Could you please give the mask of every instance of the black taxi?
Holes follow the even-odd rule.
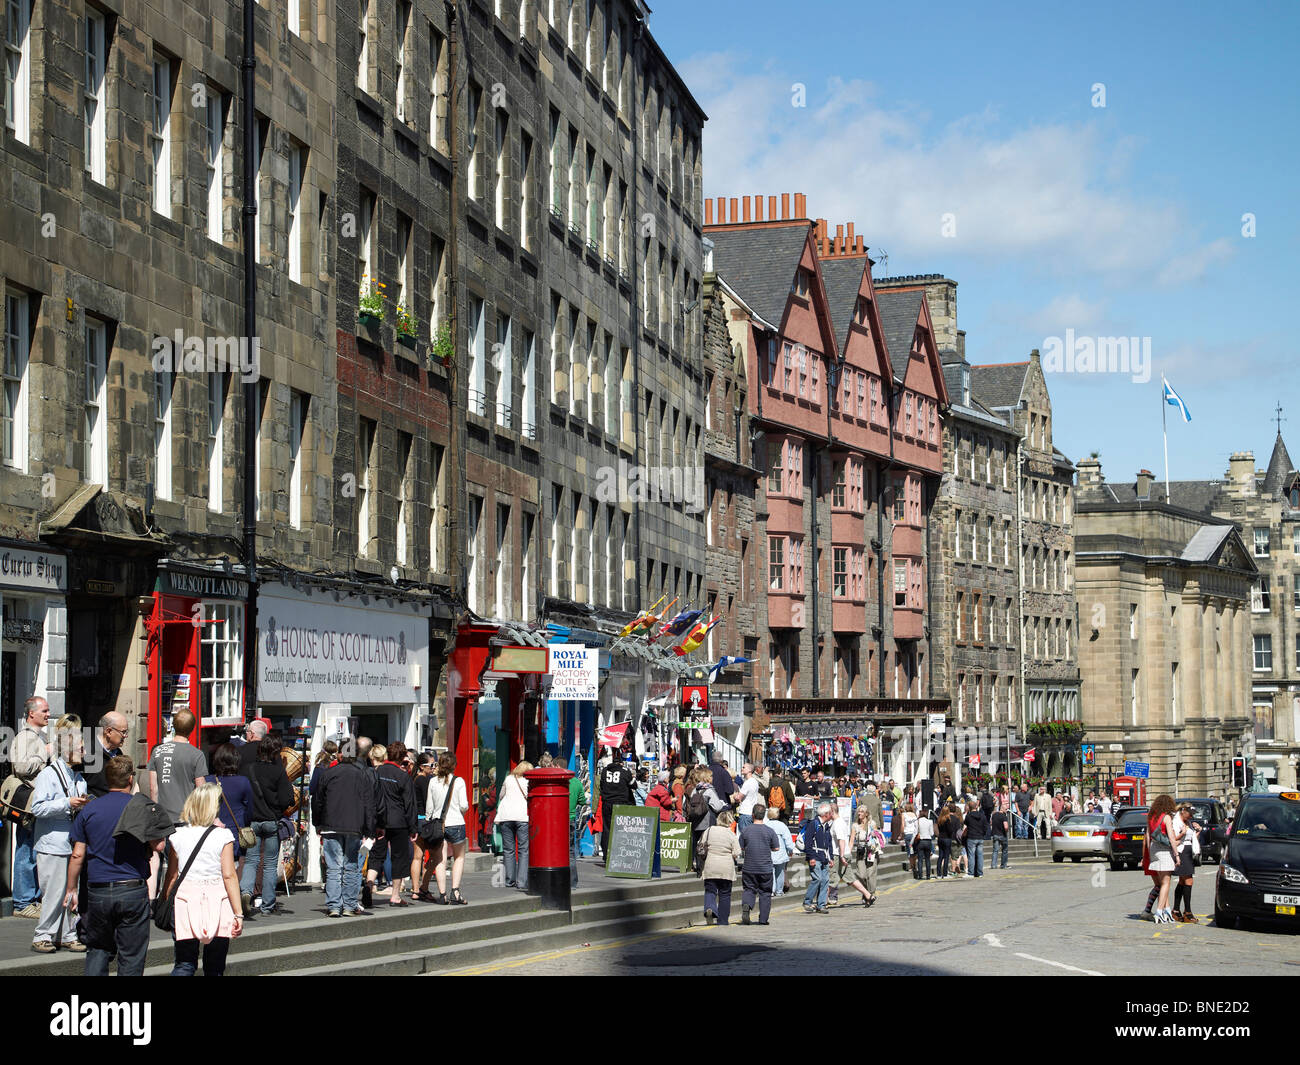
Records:
[[[1216,877],[1215,924],[1220,927],[1234,927],[1241,918],[1287,924],[1300,929],[1300,790],[1268,794],[1248,793],[1237,812]]]

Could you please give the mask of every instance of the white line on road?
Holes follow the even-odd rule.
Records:
[[[1086,975],[1101,976],[1105,974],[1096,971],[1088,970],[1076,967],[1066,964],[1022,953],[1017,952],[1015,956],[1024,959],[1033,961]]]

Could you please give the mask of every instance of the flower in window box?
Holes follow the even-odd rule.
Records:
[[[358,317],[364,320],[368,319],[383,320],[385,303],[387,297],[383,290],[387,287],[384,283],[371,281],[368,277],[363,277],[361,287],[358,311]]]
[[[398,338],[413,343],[416,335],[416,324],[411,312],[405,307],[401,305],[396,305],[396,327]]]

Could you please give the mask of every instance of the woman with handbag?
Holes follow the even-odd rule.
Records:
[[[464,780],[455,774],[456,760],[448,751],[439,755],[437,771],[428,789],[424,840],[429,850],[429,860],[434,863],[438,892],[434,902],[463,905],[468,904],[459,891],[464,868],[467,843],[465,815],[469,808]],[[446,891],[448,858],[451,866],[450,894]]]
[[[241,878],[241,898],[251,905],[247,913],[251,915],[252,893],[256,885],[259,862],[261,866],[260,914],[268,915],[276,913],[276,884],[281,840],[279,820],[283,811],[294,803],[294,794],[280,758],[281,740],[269,734],[260,741],[255,762],[246,766],[245,775],[249,780],[253,796],[252,815],[248,827],[252,829],[255,839],[246,849],[246,861]]]
[[[213,751],[210,763],[218,785],[223,791],[217,819],[235,835],[235,855],[238,875],[243,875],[244,852],[256,842],[256,837],[249,826],[253,815],[253,794],[251,781],[240,773],[240,753],[232,744],[226,743],[219,746]],[[243,900],[244,910],[251,909],[251,897]]]
[[[501,831],[505,879],[505,886],[527,891],[529,860],[528,782],[523,775],[534,767],[528,761],[520,761],[505,778],[500,786],[495,825]]]
[[[234,837],[230,830],[214,824],[223,798],[221,786],[210,782],[195,789],[186,800],[182,812],[183,825],[168,839],[168,864],[164,890],[155,915],[155,924],[167,925],[169,916],[175,944],[174,976],[195,976],[202,944],[204,976],[223,976],[230,940],[241,935],[243,921],[239,882],[235,874]]]
[[[716,823],[702,834],[697,850],[703,861],[702,872],[705,888],[704,913],[706,923],[712,924],[716,918],[718,924],[724,926],[728,924],[731,896],[737,866],[743,857],[740,843],[732,828],[735,818],[729,809],[718,813]]]
[[[1144,869],[1154,882],[1154,892],[1157,897],[1153,916],[1156,923],[1169,924],[1174,922],[1169,904],[1170,886],[1171,877],[1176,867],[1175,848],[1180,839],[1176,840],[1172,817],[1176,810],[1175,800],[1169,794],[1160,794],[1152,803],[1149,810],[1147,838],[1144,847]]]

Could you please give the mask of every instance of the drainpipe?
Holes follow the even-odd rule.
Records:
[[[256,469],[260,372],[259,377],[243,383],[244,418],[243,435],[243,551],[248,584],[248,597],[245,613],[243,680],[245,721],[257,716],[256,666],[257,648],[257,519]],[[251,350],[256,331],[256,266],[255,227],[257,211],[257,177],[254,167],[256,127],[255,92],[255,0],[243,0],[243,55],[241,61],[243,108],[243,188],[242,223],[244,334]]]
[[[820,694],[820,649],[818,645],[819,614],[818,609],[819,588],[818,575],[819,568],[817,551],[818,537],[818,505],[820,480],[819,473],[821,450],[810,440],[810,448],[812,456],[811,511],[812,625],[812,644],[813,664],[811,697],[818,698]]]
[[[465,460],[459,437],[465,426],[465,419],[455,413],[459,398],[459,265],[458,236],[461,213],[459,135],[459,30],[457,0],[447,0],[444,5],[448,29],[448,60],[449,78],[448,99],[449,151],[451,166],[449,214],[449,239],[448,300],[452,356],[447,367],[449,418],[448,459],[457,479],[454,491],[448,494],[454,502],[447,517],[447,534],[453,587],[458,591],[462,604],[468,604],[467,567],[463,563],[459,533],[459,520],[466,483]]]
[[[1025,656],[1024,589],[1023,512],[1023,484],[1022,465],[1024,460],[1023,437],[1017,440],[1016,465],[1017,487],[1017,550],[1019,555],[1018,564],[1019,657],[1020,705],[1020,730],[1022,739],[1025,739],[1027,714],[1026,697]]]
[[[629,193],[631,197],[629,262],[632,273],[631,281],[632,343],[634,390],[633,402],[634,446],[634,464],[641,456],[642,428],[639,412],[641,393],[640,385],[641,337],[642,326],[639,300],[640,278],[637,255],[638,242],[639,199],[638,195],[640,131],[635,76],[642,37],[645,31],[644,17],[638,16],[633,26],[631,54],[633,75],[631,89],[632,179],[629,183]],[[633,608],[638,614],[643,607],[641,573],[645,558],[642,535],[643,517],[642,502],[638,499],[635,503],[636,564],[637,574]]]

